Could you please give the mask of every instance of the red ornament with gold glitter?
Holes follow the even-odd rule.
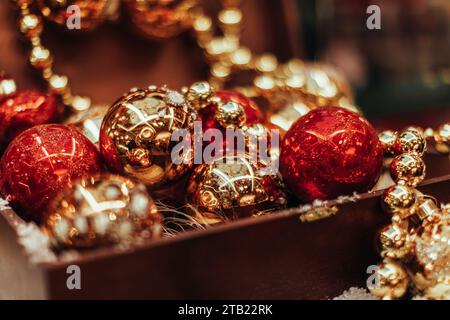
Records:
[[[101,168],[100,156],[95,146],[74,127],[56,124],[48,124],[36,126],[23,132],[12,141],[6,150],[0,161],[0,192],[2,196],[10,201],[13,206],[17,208],[18,212],[39,222],[43,211],[55,194],[71,185],[73,181],[90,174],[98,173]]]
[[[383,157],[383,149],[376,132],[366,119],[353,112],[337,107],[324,107],[310,112],[298,120],[287,132],[281,146],[280,165],[280,170],[290,189],[298,198],[306,202],[310,202],[316,199],[331,199],[341,195],[346,195],[356,192],[364,192],[369,190],[376,182],[380,175]]]
[[[0,103],[0,151],[16,136],[23,131],[36,125],[55,122],[59,120],[62,113],[61,105],[57,101],[56,97],[50,94],[46,94],[33,90],[24,90],[9,96]]]

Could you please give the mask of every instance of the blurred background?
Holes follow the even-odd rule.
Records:
[[[368,116],[377,117],[386,114],[438,108],[450,107],[450,1],[446,0],[304,0],[298,2],[305,56],[309,58],[329,61],[340,67],[352,83],[358,103]],[[371,30],[366,27],[366,21],[369,16],[366,12],[367,6],[377,4],[381,10],[381,30]]]

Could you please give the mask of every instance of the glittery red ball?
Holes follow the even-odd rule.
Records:
[[[0,151],[16,136],[23,131],[36,125],[57,122],[60,118],[62,109],[54,95],[50,95],[31,90],[27,90],[18,92],[3,100],[0,104]]]
[[[265,122],[263,115],[257,104],[252,100],[241,94],[239,92],[227,90],[220,90],[216,92],[216,96],[223,102],[234,102],[240,104],[243,108],[246,116],[246,120],[245,124],[248,125]],[[199,110],[199,117],[202,122],[203,131],[213,128],[224,130],[215,120],[215,114],[217,110],[217,105],[211,104]]]
[[[357,114],[338,107],[326,107],[313,110],[301,118],[288,130],[281,145],[280,170],[290,189],[298,198],[306,202],[310,202],[316,199],[331,199],[341,195],[348,195],[354,192],[364,192],[369,190],[377,181],[381,173],[383,156],[383,150],[376,132],[369,122]]]
[[[73,181],[89,174],[99,173],[101,167],[100,156],[95,146],[73,126],[54,124],[36,126],[23,132],[12,141],[6,150],[0,161],[0,192],[2,196],[8,199],[18,212],[39,222],[43,210],[51,199],[60,191],[70,186]]]

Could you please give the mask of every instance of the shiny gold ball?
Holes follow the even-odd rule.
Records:
[[[211,99],[215,99],[215,94],[214,90],[209,83],[205,81],[200,81],[202,82],[197,82],[191,85],[187,90],[185,94],[186,98],[195,109],[198,110],[209,105],[211,101]]]
[[[405,185],[394,185],[389,188],[383,193],[382,198],[383,203],[388,212],[395,215],[399,215],[402,219],[407,217],[412,214],[412,210],[414,207],[416,200],[416,195],[414,189]]]
[[[82,30],[86,30],[94,28],[104,20],[105,20],[111,10],[115,8],[113,0],[37,0],[36,2],[39,9],[44,17],[58,24],[70,27],[77,20],[74,18],[79,18],[80,26]]]
[[[191,211],[192,217],[199,225],[210,225],[249,216],[257,215],[285,207],[287,202],[282,180],[279,175],[265,172],[263,166],[246,156],[225,156],[209,163],[202,164],[195,169],[187,184],[186,203],[192,207]]]
[[[190,28],[194,22],[193,11],[198,5],[198,0],[125,0],[132,21],[139,32],[148,37],[154,39],[164,39],[175,36]]]
[[[388,130],[384,131],[379,134],[380,143],[381,141],[383,148],[386,155],[393,155],[394,153],[393,147],[398,137],[398,133],[394,131]]]
[[[378,283],[374,286],[369,288],[370,292],[377,297],[388,300],[402,298],[406,293],[408,289],[409,282],[409,278],[405,270],[400,264],[389,259],[385,259],[382,263],[378,265],[379,268],[377,272],[377,281]]]
[[[32,14],[27,14],[22,17],[19,21],[19,26],[20,30],[26,37],[31,38],[38,36],[41,34],[43,27],[42,18],[39,16]]]
[[[8,96],[15,93],[17,89],[16,83],[15,80],[2,71],[0,71],[0,99]]]
[[[173,148],[184,143],[179,141],[186,138],[191,132],[196,114],[180,93],[166,88],[150,87],[146,89],[135,89],[125,95],[110,107],[103,120],[100,131],[100,150],[107,165],[113,171],[137,178],[151,189],[160,189],[180,180],[193,167],[193,153],[190,147],[181,149],[179,153],[172,155]]]
[[[55,246],[85,248],[131,240],[140,238],[151,238],[158,237],[161,231],[161,216],[151,198],[142,184],[121,176],[108,174],[103,174],[82,179],[66,190],[61,193],[50,203],[44,219],[43,228],[49,235]]]
[[[410,128],[401,133],[398,137],[393,147],[393,149],[396,154],[409,153],[416,153],[422,156],[426,150],[426,141],[423,133],[418,130]]]
[[[241,105],[237,103],[232,101],[227,102],[218,104],[216,113],[215,114],[215,119],[223,128],[232,129],[241,127],[246,121],[246,115],[244,109]]]
[[[394,158],[390,166],[390,171],[392,179],[397,183],[403,183],[409,186],[416,186],[424,180],[426,167],[424,162],[420,156],[415,153],[404,153]]]
[[[404,228],[396,224],[392,224],[384,227],[380,232],[379,240],[381,247],[381,251],[380,253],[383,258],[402,259],[406,258],[411,254],[412,248],[412,244],[407,230]]]

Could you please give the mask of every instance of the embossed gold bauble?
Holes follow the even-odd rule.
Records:
[[[55,245],[65,247],[72,247],[83,248],[135,239],[136,237],[149,238],[158,237],[161,231],[161,216],[143,184],[118,175],[102,174],[81,179],[70,187],[59,194],[50,204],[45,215],[43,227]]]
[[[157,189],[165,187],[181,179],[193,166],[193,152],[181,152],[174,163],[171,154],[174,146],[178,144],[178,141],[171,141],[173,132],[186,133],[193,129],[193,124],[196,114],[181,94],[163,87],[159,88],[152,86],[146,89],[135,89],[125,95],[110,107],[103,120],[100,132],[100,148],[104,161],[112,171],[135,177],[151,189]]]
[[[193,22],[192,10],[197,6],[199,0],[126,0],[125,3],[127,7],[133,23],[139,32],[148,37],[155,39],[165,39],[176,35],[190,28]]]
[[[405,270],[402,265],[394,261],[395,260],[385,259],[382,263],[378,265],[377,276],[378,283],[373,287],[369,288],[372,294],[378,297],[386,300],[397,299],[403,297],[406,293],[408,288],[409,280],[408,276]]]
[[[116,0],[37,0],[36,2],[43,16],[52,21],[62,25],[66,25],[68,18],[75,17],[79,14],[79,18],[81,29],[91,29],[95,27],[106,18],[110,10],[116,7]]]
[[[285,207],[287,202],[281,177],[277,174],[271,174],[265,171],[263,165],[251,160],[246,156],[227,156],[205,164],[199,165],[189,179],[187,186],[186,203],[192,206],[192,215],[196,222],[203,225],[209,225],[254,215],[258,215]]]

